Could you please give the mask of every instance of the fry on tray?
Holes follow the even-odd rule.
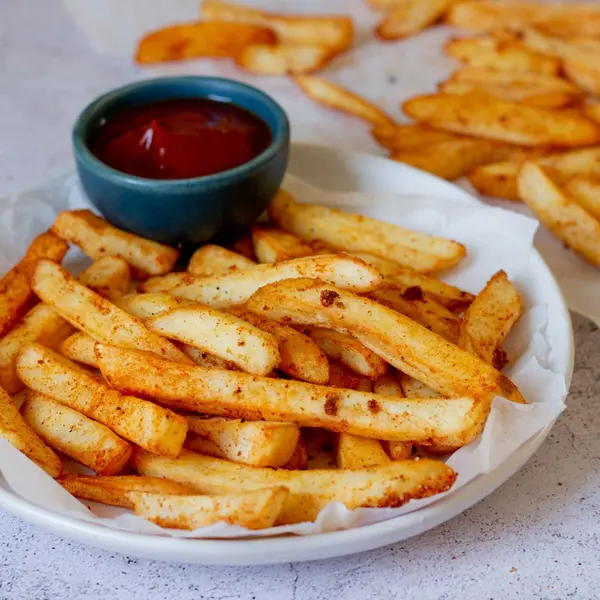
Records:
[[[46,395],[94,420],[104,424],[118,435],[152,452],[177,456],[181,450],[187,431],[187,421],[182,417],[169,410],[142,399],[117,392],[95,375],[40,344],[31,344],[22,351],[17,360],[17,372],[22,381],[31,389]]]
[[[517,162],[499,162],[480,166],[471,171],[467,176],[474,188],[483,195],[506,199],[506,200],[521,201],[517,184],[517,178],[520,166]]]
[[[289,470],[306,470],[308,467],[308,448],[301,435],[295,450],[290,459],[282,468]]]
[[[576,175],[565,185],[565,192],[569,195],[589,213],[598,220],[600,220],[600,179],[584,175]]]
[[[334,501],[340,501],[351,510],[361,507],[398,507],[414,498],[426,497],[448,490],[454,483],[456,476],[452,469],[442,462],[424,459],[417,461],[397,461],[387,465],[358,470],[276,470],[246,466],[196,454],[184,450],[180,458],[175,460],[158,457],[142,451],[135,453],[133,459],[134,468],[138,473],[155,477],[162,477],[196,487],[206,494],[227,494],[251,491],[270,486],[282,486],[288,488],[290,493],[275,524],[280,525],[314,520],[323,507]]]
[[[75,332],[58,345],[58,352],[72,361],[96,368],[97,363],[95,355],[95,340],[84,332]]]
[[[563,63],[563,69],[566,77],[586,93],[596,96],[600,95],[600,68],[597,63],[592,65],[572,60],[566,59]],[[600,58],[600,51],[597,56]]]
[[[106,256],[97,260],[84,271],[79,278],[79,282],[112,302],[129,293],[131,286],[131,277],[130,268],[127,262],[122,258],[115,256]]]
[[[271,225],[262,225],[255,225],[252,229],[252,238],[254,251],[259,263],[273,263],[314,255],[314,251],[310,246],[291,234]]]
[[[205,277],[224,274],[233,271],[255,265],[254,261],[242,255],[217,245],[208,244],[195,251],[190,260],[187,270],[193,275],[200,277]]]
[[[110,475],[120,472],[128,462],[132,448],[130,444],[116,435],[113,431],[104,425],[88,418],[79,412],[37,392],[29,392],[21,410],[24,419],[35,432],[50,446],[102,475]]]
[[[419,32],[438,21],[452,4],[452,0],[404,0],[391,6],[376,30],[377,36],[383,40],[391,40],[400,39]]]
[[[271,45],[263,44],[254,44],[245,47],[235,58],[237,65],[255,74],[280,76],[287,75],[296,75],[316,72],[326,66],[335,55],[329,47],[324,45],[302,44]]]
[[[349,91],[342,87],[327,81],[319,77],[307,75],[304,75],[295,77],[295,81],[301,89],[305,92],[307,96],[320,103],[354,116],[373,125],[394,125],[393,119],[377,107],[363,98]]]
[[[335,452],[337,466],[341,469],[362,469],[375,466],[389,464],[391,460],[383,449],[382,444],[379,440],[341,433],[337,437]]]
[[[364,216],[339,211],[316,205],[297,203],[289,193],[281,189],[269,207],[269,214],[272,220],[285,229],[307,242],[319,240],[337,249],[352,252],[367,252],[386,257],[403,265],[426,272],[448,268],[458,264],[466,254],[464,246],[454,241],[408,230]],[[322,275],[314,274],[316,278],[325,279]]]
[[[119,230],[100,217],[87,210],[77,210],[75,211],[65,211],[59,214],[52,227],[52,231],[59,237],[80,247],[84,253],[94,260],[110,255],[118,256],[123,259],[136,270],[137,274],[160,275],[169,272],[174,266],[178,257],[178,251],[168,246]]]

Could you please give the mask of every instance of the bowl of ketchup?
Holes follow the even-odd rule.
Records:
[[[85,193],[106,219],[120,228],[164,243],[192,248],[212,240],[223,240],[249,227],[267,207],[280,185],[287,165],[289,149],[289,122],[283,109],[269,96],[257,89],[236,81],[216,77],[181,76],[144,80],[110,91],[89,104],[78,117],[73,130],[73,145],[77,170]]]

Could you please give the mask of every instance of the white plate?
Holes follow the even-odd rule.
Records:
[[[329,558],[360,552],[400,541],[424,532],[450,519],[476,503],[499,487],[533,455],[550,431],[549,426],[527,442],[495,471],[478,477],[449,496],[420,510],[383,522],[348,530],[316,535],[240,540],[196,540],[166,538],[118,531],[58,515],[24,500],[8,489],[0,476],[0,506],[27,521],[69,539],[113,551],[146,558],[189,563],[239,565],[268,564]],[[318,187],[329,190],[435,195],[473,203],[478,201],[458,187],[423,172],[384,158],[329,147],[306,144],[293,144],[289,172]],[[537,288],[544,291],[550,316],[547,332],[552,347],[551,368],[568,374],[568,387],[573,368],[573,339],[569,313],[556,281],[537,252],[532,267],[532,277]]]

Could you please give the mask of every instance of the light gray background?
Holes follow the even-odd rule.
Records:
[[[236,599],[279,600],[419,598],[423,599],[600,598],[600,472],[600,334],[594,324],[575,315],[576,369],[566,412],[536,456],[501,489],[464,514],[433,531],[396,546],[330,561],[270,567],[235,568],[184,566],[133,559],[66,542],[0,511],[0,600],[85,599]],[[0,0],[0,197],[71,169],[69,130],[74,117],[87,101],[109,88],[142,75],[126,60],[93,55],[56,0]],[[359,126],[343,121],[355,148],[373,150],[372,142]],[[292,123],[312,117],[291,111]]]

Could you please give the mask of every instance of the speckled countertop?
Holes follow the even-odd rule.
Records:
[[[428,533],[398,545],[345,558],[303,564],[242,568],[185,566],[134,559],[70,543],[0,511],[0,600],[158,599],[195,600],[202,599],[313,600],[335,598],[347,600],[432,599],[600,598],[600,333],[594,324],[575,315],[576,365],[567,411],[533,459],[499,490],[462,515]],[[93,55],[56,0],[0,0],[0,196],[62,173],[72,167],[68,131],[74,116],[88,100],[110,87],[140,76],[127,61]],[[367,135],[356,135],[356,147],[373,149]]]

